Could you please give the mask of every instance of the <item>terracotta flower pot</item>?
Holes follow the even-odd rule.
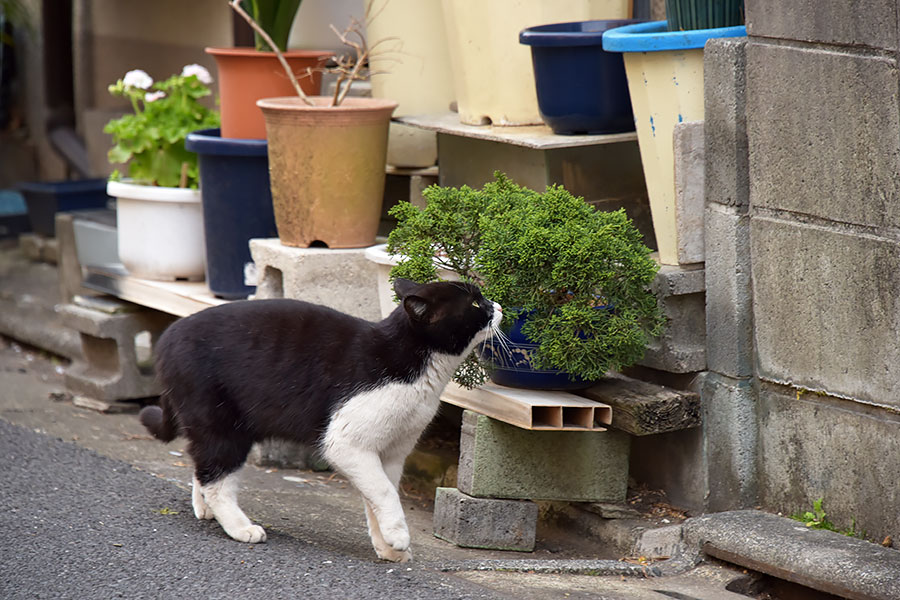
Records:
[[[293,95],[294,90],[274,52],[261,52],[251,48],[205,48],[206,52],[214,57],[217,65],[221,116],[221,137],[226,138],[261,139],[266,137],[265,123],[261,111],[256,105],[257,99]],[[304,91],[308,95],[319,95],[321,87],[321,72],[316,72],[307,77],[307,69],[320,66],[325,59],[333,55],[331,51],[308,51],[294,50],[283,53]]]
[[[391,116],[398,103],[387,99],[347,97],[339,107],[330,107],[331,97],[312,97],[315,106],[307,105],[297,97],[270,98],[257,101],[266,120],[271,187],[276,225],[281,243],[288,246],[306,247],[320,242],[331,248],[354,248],[374,245],[380,219],[384,185],[388,132]]]

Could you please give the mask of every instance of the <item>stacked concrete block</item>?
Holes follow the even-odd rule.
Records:
[[[759,384],[759,500],[764,508],[789,512],[823,497],[830,520],[843,527],[865,518],[867,536],[880,538],[900,532],[896,493],[883,482],[900,470],[900,457],[890,441],[900,437],[897,409],[900,309],[897,291],[900,286],[900,244],[896,233],[900,224],[900,76],[897,2],[885,0],[776,2],[772,0],[754,0],[746,5],[750,39],[746,53],[747,119],[750,184],[750,240],[755,338]]]
[[[463,415],[457,488],[440,488],[437,493],[434,520],[434,535],[462,546],[529,551],[533,549],[538,511],[533,499],[620,503],[624,502],[627,488],[630,436],[619,431],[591,432],[533,431],[524,429],[466,410]]]
[[[469,495],[484,498],[529,499],[622,503],[625,499],[627,484],[630,435],[614,430],[595,432],[532,431],[524,429],[469,411],[465,411],[461,428],[459,469],[457,483],[459,490]]]
[[[661,335],[650,342],[639,364],[648,367],[672,373],[692,373],[705,370],[707,365],[706,348],[705,301],[706,287],[704,266],[702,264],[679,266],[662,265],[651,287],[657,297],[660,308],[667,321],[665,329]]]
[[[78,298],[79,304],[66,304],[59,308],[64,324],[79,333],[81,339],[83,359],[73,363],[65,373],[66,388],[72,393],[103,401],[111,401],[142,398],[156,395],[160,392],[153,373],[152,363],[149,356],[144,360],[139,359],[137,347],[139,334],[146,333],[149,351],[167,326],[176,319],[172,315],[107,298],[96,299]]]
[[[434,535],[439,538],[463,547],[521,551],[530,551],[534,550],[538,505],[531,501],[486,499],[472,497],[454,488],[437,488],[435,500],[434,517]]]
[[[250,241],[251,254],[257,271],[257,291],[254,298],[290,298],[321,304],[361,318],[374,321],[381,320],[377,291],[377,267],[364,256],[365,249],[294,248],[282,245],[278,239],[258,239]]]
[[[745,65],[746,39],[718,39],[708,42],[705,51],[705,76],[706,212],[705,219],[706,277],[706,339],[708,372],[701,385],[704,431],[703,448],[708,487],[704,505],[707,510],[726,510],[753,506],[757,498],[757,424],[752,307],[749,199],[749,161],[747,143]]]

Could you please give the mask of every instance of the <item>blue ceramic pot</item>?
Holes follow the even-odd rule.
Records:
[[[207,283],[213,294],[221,298],[232,299],[244,298],[256,288],[245,283],[245,268],[252,260],[249,249],[249,240],[253,238],[269,238],[277,236],[270,188],[266,140],[251,139],[221,138],[219,128],[195,131],[187,136],[185,148],[198,154],[207,258]]]
[[[536,369],[531,362],[531,356],[539,346],[522,332],[522,328],[527,318],[527,313],[521,313],[516,319],[508,333],[509,341],[507,349],[498,343],[484,345],[481,352],[482,359],[490,363],[489,375],[492,381],[500,385],[511,387],[542,390],[573,390],[584,389],[591,386],[593,382],[577,377],[573,379],[568,372],[556,369]]]
[[[603,51],[602,38],[606,30],[641,22],[636,20],[599,20],[542,25],[523,30],[519,37],[519,42],[531,47],[539,111],[544,120],[556,134],[606,134],[634,131],[634,122],[624,66],[620,55]]]

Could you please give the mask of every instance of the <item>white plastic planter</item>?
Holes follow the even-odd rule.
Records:
[[[675,200],[674,147],[673,142],[674,128],[678,123],[704,120],[703,46],[709,38],[746,37],[746,28],[742,26],[713,29],[668,32],[666,20],[625,26],[603,33],[602,44],[605,51],[623,53],[624,61],[657,244],[661,263],[669,265],[694,262],[680,255]]]
[[[117,199],[118,252],[120,260],[131,275],[141,278],[172,281],[178,279],[197,281],[204,279],[205,267],[205,247],[201,195],[199,190],[141,185],[117,181],[108,181],[107,193]]]
[[[366,249],[364,254],[367,259],[377,265],[378,272],[377,279],[379,305],[383,317],[387,317],[398,305],[394,298],[394,291],[390,281],[390,269],[399,262],[399,257],[387,253],[385,244],[379,244]],[[438,276],[441,280],[450,281],[458,281],[459,277],[455,272],[444,269],[438,267]]]

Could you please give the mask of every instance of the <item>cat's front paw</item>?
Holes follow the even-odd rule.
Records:
[[[248,543],[262,543],[266,541],[267,537],[264,529],[260,526],[252,524],[246,527],[231,530],[226,532],[231,537],[237,541]]]
[[[399,526],[382,530],[382,535],[385,542],[394,550],[400,552],[404,552],[409,548],[410,542],[410,536],[405,526]]]
[[[411,550],[407,549],[401,552],[397,551],[392,548],[385,548],[380,550],[376,550],[376,553],[379,559],[399,563],[405,563],[412,560],[412,555]]]

